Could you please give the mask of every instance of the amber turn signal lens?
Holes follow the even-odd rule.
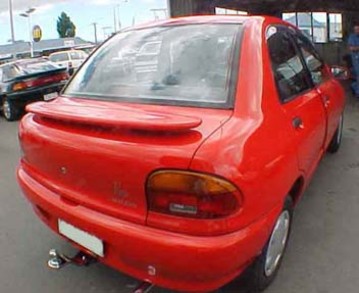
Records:
[[[20,83],[15,83],[12,88],[14,92],[15,91],[18,91],[23,90],[27,88],[27,84],[23,82],[18,82]]]
[[[159,171],[154,173],[149,177],[147,185],[147,194],[149,210],[161,213],[193,218],[212,219],[229,216],[239,209],[241,202],[241,195],[236,187],[231,183],[225,180],[212,175],[186,171],[169,170],[167,171]]]

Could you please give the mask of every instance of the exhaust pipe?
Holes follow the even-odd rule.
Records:
[[[49,252],[49,259],[47,263],[48,267],[55,270],[59,270],[67,264],[73,264],[79,266],[87,266],[97,261],[96,260],[93,256],[92,256],[88,254],[81,251],[80,251],[73,257],[69,257],[64,254],[58,253],[56,249],[51,249]]]

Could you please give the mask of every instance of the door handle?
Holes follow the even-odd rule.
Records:
[[[304,127],[302,119],[299,117],[295,117],[294,119],[293,117],[292,124],[295,129],[303,129]]]

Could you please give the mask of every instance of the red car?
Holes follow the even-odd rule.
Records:
[[[27,107],[28,113],[21,121],[19,133],[23,154],[17,175],[23,191],[39,217],[55,232],[72,242],[76,247],[106,264],[134,277],[169,289],[190,292],[207,292],[223,286],[249,268],[254,290],[262,290],[273,280],[280,265],[288,239],[294,209],[325,152],[336,152],[341,144],[345,98],[343,89],[306,37],[292,26],[278,19],[269,17],[250,17],[204,16],[173,19],[127,30],[113,37],[99,48],[83,65],[56,100],[48,103],[40,102]],[[138,78],[134,58],[132,65],[125,70],[111,62],[127,57],[126,52],[139,52],[147,43],[160,44],[155,68]]]

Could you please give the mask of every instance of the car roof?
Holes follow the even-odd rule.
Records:
[[[173,26],[182,25],[199,24],[210,23],[214,24],[216,23],[239,24],[243,24],[248,21],[253,20],[263,20],[270,17],[261,16],[233,15],[206,15],[204,16],[193,16],[174,18],[153,22],[142,24],[122,30],[121,32],[131,31],[134,30],[154,27],[165,26]]]

